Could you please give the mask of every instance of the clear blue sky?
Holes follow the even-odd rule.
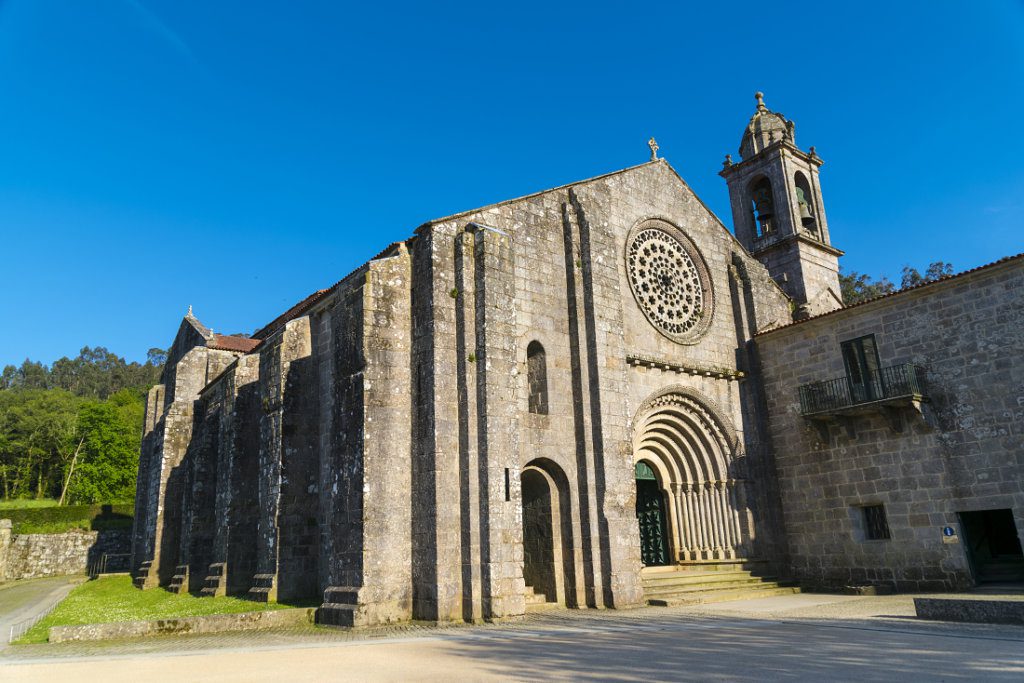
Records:
[[[1020,1],[841,3],[481,3],[379,3],[144,0],[0,0],[0,364],[74,356],[82,345],[103,345],[130,359],[143,359],[148,347],[168,345],[187,306],[218,332],[252,331],[313,290],[332,284],[385,245],[430,219],[646,161],[648,136],[656,135],[664,155],[728,226],[730,221],[725,183],[717,175],[724,153],[735,153],[759,88],[769,106],[797,121],[797,142],[823,156],[822,186],[834,244],[847,251],[843,267],[897,279],[901,265],[947,260],[960,271],[1024,250],[1024,6]]]

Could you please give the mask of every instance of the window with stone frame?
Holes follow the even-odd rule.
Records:
[[[547,415],[548,411],[548,395],[546,365],[546,356],[544,348],[538,341],[534,340],[528,345],[527,352],[528,406],[529,413]]]
[[[863,527],[865,540],[889,540],[891,536],[887,521],[884,505],[879,504],[861,506],[861,511],[863,518]]]

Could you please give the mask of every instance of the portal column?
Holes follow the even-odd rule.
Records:
[[[730,479],[728,483],[728,489],[730,496],[732,515],[732,522],[735,538],[735,543],[737,555],[742,554],[741,550],[742,544],[742,530],[740,518],[741,498],[740,492],[738,484],[742,484],[742,480]]]
[[[713,555],[715,559],[721,559],[723,555],[723,547],[721,529],[721,521],[719,511],[716,504],[714,482],[708,481],[705,488],[705,492],[713,535]]]
[[[709,507],[706,492],[706,484],[698,484],[696,490],[697,499],[699,508],[702,539],[702,559],[712,559],[714,540]]]

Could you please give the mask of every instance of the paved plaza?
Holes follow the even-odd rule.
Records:
[[[158,638],[118,642],[15,646],[0,654],[0,679],[7,681],[162,681],[395,680],[548,680],[879,681],[1018,681],[1024,679],[1024,627],[925,622],[914,619],[911,596],[863,597],[805,594],[685,608],[643,608],[626,611],[553,611],[529,615],[524,621],[500,625],[437,627],[420,624],[358,632],[311,628],[269,632]]]

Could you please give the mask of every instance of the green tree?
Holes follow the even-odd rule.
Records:
[[[867,275],[853,271],[845,272],[841,270],[839,276],[841,291],[844,303],[848,306],[896,291],[895,286],[884,276],[876,280]]]
[[[128,500],[134,498],[143,409],[139,396],[130,390],[122,390],[105,401],[86,401],[81,405],[78,416],[78,429],[82,439],[82,448],[68,487],[68,502],[75,504],[82,504]]]
[[[915,268],[908,266],[904,266],[902,270],[902,275],[901,288],[905,288],[915,286],[953,275],[953,268],[952,264],[941,261],[937,261],[930,264],[923,275]]]
[[[7,498],[65,498],[69,502],[103,502],[128,499],[133,496],[146,392],[159,378],[167,354],[157,347],[149,350],[146,363],[128,362],[102,347],[84,347],[76,358],[61,358],[50,366],[27,360],[19,366],[7,365],[0,374],[0,496]]]
[[[149,349],[147,352],[147,364],[152,366],[161,368],[166,362],[167,356],[167,352],[166,350],[154,347]]]
[[[63,470],[73,453],[78,420],[77,416],[80,399],[65,391],[55,390],[22,389],[0,392],[0,483],[5,498],[26,497],[39,498],[50,497],[59,491]]]

